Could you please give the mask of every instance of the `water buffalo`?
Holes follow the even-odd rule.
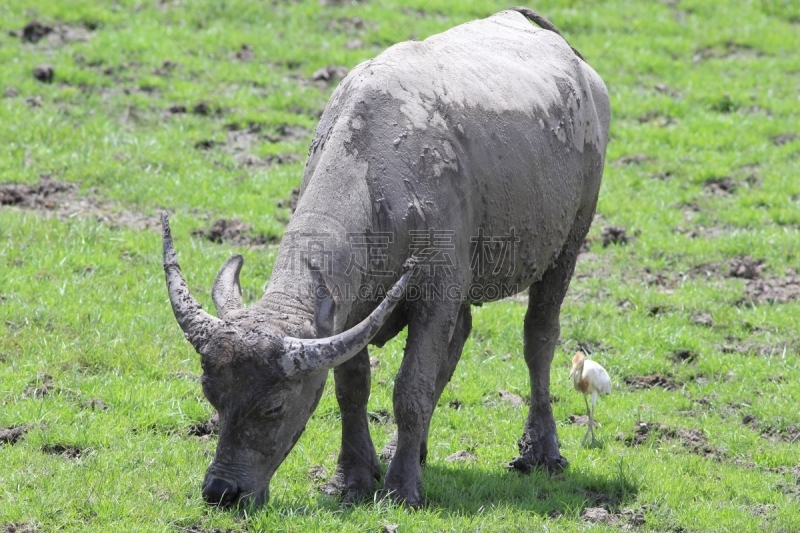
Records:
[[[371,386],[367,343],[381,345],[408,326],[404,357],[394,384],[393,401],[397,435],[381,494],[415,507],[422,503],[421,466],[426,457],[429,425],[440,394],[451,377],[471,328],[471,306],[529,289],[528,309],[524,321],[524,353],[531,385],[530,409],[512,468],[523,472],[564,467],[549,399],[550,366],[559,332],[559,312],[584,238],[593,219],[602,174],[609,127],[609,98],[602,80],[548,22],[525,8],[513,8],[417,42],[400,43],[353,69],[334,92],[318,126],[306,161],[299,202],[281,243],[269,285],[259,302],[243,308],[239,279],[243,258],[234,255],[221,267],[211,290],[218,318],[204,312],[189,291],[177,263],[167,220],[164,216],[164,266],[170,300],[177,322],[201,357],[203,393],[219,413],[220,433],[216,454],[204,477],[202,495],[210,504],[263,503],[269,498],[269,480],[301,435],[320,398],[329,369],[333,368],[343,436],[334,480],[348,502],[371,496],[382,471],[370,435],[366,408]]]

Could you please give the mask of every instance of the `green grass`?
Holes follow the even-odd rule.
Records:
[[[0,446],[0,528],[23,522],[44,531],[381,531],[396,523],[402,531],[612,531],[628,522],[622,511],[644,515],[641,531],[797,531],[800,527],[800,480],[788,470],[800,464],[800,444],[760,436],[799,425],[800,302],[742,305],[747,281],[726,277],[728,261],[743,255],[765,261],[761,278],[781,278],[800,267],[800,138],[777,146],[774,136],[800,132],[800,10],[787,0],[657,2],[554,0],[529,4],[552,20],[607,82],[613,115],[605,176],[589,253],[580,263],[562,314],[562,339],[552,369],[553,408],[568,469],[560,476],[507,474],[502,465],[515,454],[526,411],[499,400],[499,389],[526,396],[527,370],[521,357],[523,305],[513,299],[475,309],[473,335],[434,416],[428,464],[423,471],[427,507],[415,512],[381,502],[347,507],[320,493],[306,472],[317,464],[333,472],[341,428],[331,383],[301,439],[272,481],[270,505],[249,513],[208,509],[200,496],[200,481],[216,444],[188,435],[187,426],[207,419],[212,411],[191,375],[200,373],[198,357],[184,340],[169,309],[160,262],[160,238],[156,232],[112,227],[82,216],[64,220],[14,208],[0,207],[0,427],[35,424],[20,442]],[[306,152],[317,119],[332,89],[309,82],[312,72],[327,65],[353,66],[396,42],[429,35],[507,7],[506,3],[469,1],[347,2],[331,8],[313,0],[293,2],[40,1],[0,3],[0,91],[13,86],[20,94],[0,98],[1,181],[37,182],[42,174],[73,183],[115,207],[149,215],[169,209],[181,261],[195,295],[209,308],[211,279],[231,252],[246,255],[243,288],[246,302],[260,297],[278,247],[244,248],[211,243],[190,234],[218,217],[238,217],[262,234],[280,237],[290,212],[276,206],[301,181],[302,163],[245,168],[222,145],[198,151],[198,140],[227,141],[227,125],[256,123],[268,134],[287,124],[310,131],[305,140],[257,143],[247,150],[257,156]],[[598,403],[602,447],[580,448],[584,427],[567,423],[568,414],[583,414],[583,400],[568,380],[569,359],[580,343],[589,344],[612,377],[615,392]],[[379,350],[369,410],[391,412],[392,383],[402,355],[402,337]],[[32,20],[91,28],[89,42],[28,44],[9,34]],[[638,447],[624,444],[639,421],[658,422],[676,430],[701,429],[712,457],[696,453],[678,438],[650,439]],[[624,378],[660,373],[676,381],[677,389],[633,389]],[[579,518],[584,508],[604,506],[621,517],[614,525],[592,525]],[[600,232],[607,225],[626,226],[629,244],[602,247]],[[738,186],[731,196],[712,195],[703,185],[711,178],[730,177]],[[56,68],[52,85],[33,80],[32,67],[47,62]],[[394,430],[392,423],[371,425],[376,446],[385,445]],[[478,457],[473,463],[449,463],[446,456],[467,449]],[[55,444],[79,448],[79,458],[43,452]],[[673,363],[676,350],[692,350],[694,362]],[[208,103],[213,113],[203,117],[190,111],[199,101]],[[712,316],[711,328],[691,321],[698,312]],[[711,264],[718,275],[696,275],[695,266]],[[235,59],[244,44],[252,47],[252,61]],[[344,17],[361,17],[364,27],[349,29]],[[621,157],[644,154],[638,163],[618,164]],[[186,114],[167,113],[176,103],[188,107]],[[34,394],[48,379],[52,378],[46,396]],[[99,398],[106,409],[86,403]],[[40,107],[26,101],[41,96]]]

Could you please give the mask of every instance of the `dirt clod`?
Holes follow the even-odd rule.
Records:
[[[696,362],[697,358],[697,354],[690,350],[684,349],[681,349],[673,351],[672,358],[673,363],[677,364],[684,363],[692,363]]]
[[[768,426],[762,430],[761,437],[769,440],[772,442],[778,442],[780,441],[792,444],[800,440],[800,428],[794,425],[790,425],[784,428]]]
[[[675,390],[679,388],[680,384],[670,377],[666,377],[660,374],[653,374],[655,375],[643,376],[629,376],[624,378],[624,383],[630,385],[635,389],[646,389],[656,387],[660,387],[669,391]]]
[[[102,400],[97,398],[92,398],[82,403],[83,408],[95,411],[103,411],[108,409]]]
[[[33,77],[37,80],[44,83],[50,83],[53,81],[54,73],[54,67],[49,64],[41,64],[34,67],[33,72]]]
[[[33,428],[32,424],[25,425],[8,428],[0,428],[0,443],[12,445],[21,439],[29,430]]]
[[[48,444],[41,447],[41,451],[49,455],[58,455],[68,459],[77,459],[81,458],[85,450],[75,446],[57,443],[53,444]]]
[[[597,508],[585,508],[582,512],[580,516],[583,520],[588,522],[595,523],[610,523],[612,520],[612,515],[604,508],[599,507]]]
[[[205,422],[200,422],[189,426],[188,431],[189,435],[200,437],[203,439],[207,439],[219,433],[219,416],[216,412]]]
[[[24,42],[36,43],[43,38],[52,32],[53,32],[53,28],[38,21],[35,20],[31,21],[23,28],[21,37]]]
[[[49,374],[43,373],[39,373],[35,382],[33,382],[25,388],[25,394],[31,398],[40,399],[50,394],[55,388],[53,384],[53,378]]]
[[[703,188],[711,194],[717,196],[730,196],[735,192],[738,187],[737,183],[732,178],[725,176],[721,177],[716,177],[706,180],[703,185]]]
[[[13,98],[19,95],[19,91],[17,88],[13,87],[7,87],[4,91],[3,96],[6,98]]]
[[[733,258],[729,263],[729,269],[728,276],[731,277],[752,280],[758,278],[761,271],[765,266],[763,261],[754,259],[749,256]]]
[[[347,67],[334,65],[330,65],[319,69],[312,74],[312,81],[330,83],[336,82],[344,78],[348,74],[349,70]]]
[[[269,134],[265,136],[267,140],[273,143],[284,142],[293,142],[305,140],[309,136],[311,132],[302,126],[283,124],[277,128],[274,134]]]
[[[466,450],[460,450],[446,457],[445,460],[449,462],[468,462],[473,461],[477,459],[476,455]]]
[[[800,299],[800,276],[795,274],[791,274],[784,278],[756,279],[748,281],[745,300],[746,302],[754,304],[775,303],[785,303]]]
[[[623,226],[607,226],[602,229],[601,236],[603,247],[607,247],[613,244],[626,244],[629,242],[629,238],[626,232],[626,228]]]
[[[243,62],[248,62],[254,59],[255,55],[252,46],[248,44],[243,44],[240,48],[235,54],[236,59]]]
[[[781,145],[789,143],[800,137],[800,135],[793,133],[785,133],[787,134],[782,134],[771,137],[772,142],[777,146],[781,146]]]
[[[520,396],[514,393],[502,389],[498,391],[498,393],[501,400],[509,403],[513,407],[520,407],[525,404],[525,400]]]
[[[567,422],[571,424],[578,425],[588,425],[589,419],[588,415],[579,415],[571,414],[567,416]]]
[[[648,160],[648,156],[642,152],[637,154],[624,156],[616,160],[612,165],[616,166],[639,165],[643,163]]]
[[[211,114],[212,110],[211,106],[206,102],[201,101],[192,107],[192,113],[198,115],[203,116],[207,116]]]
[[[691,318],[691,322],[696,325],[707,327],[713,327],[713,319],[711,315],[706,313],[695,313]]]
[[[173,104],[175,105],[171,105],[168,109],[169,113],[174,114],[184,114],[188,111],[187,110],[186,106],[181,104]]]

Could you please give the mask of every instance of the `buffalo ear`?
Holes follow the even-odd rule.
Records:
[[[243,262],[243,257],[238,254],[232,256],[223,264],[215,278],[212,288],[212,299],[216,309],[218,317],[224,319],[228,313],[242,308],[242,297],[239,277]]]
[[[316,334],[317,338],[330,336],[334,334],[334,330],[335,302],[330,292],[320,271],[313,269],[311,271],[314,289],[315,311],[315,324]]]

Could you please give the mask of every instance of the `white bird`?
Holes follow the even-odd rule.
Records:
[[[587,431],[582,441],[581,446],[585,445],[586,441],[590,434],[592,439],[591,444],[594,444],[596,440],[594,434],[594,412],[597,401],[599,395],[608,394],[611,392],[611,383],[609,375],[601,365],[591,360],[586,359],[582,352],[577,352],[574,356],[572,360],[573,365],[570,373],[575,389],[583,393],[586,404],[589,419]],[[589,393],[592,399],[590,408],[588,400]]]

